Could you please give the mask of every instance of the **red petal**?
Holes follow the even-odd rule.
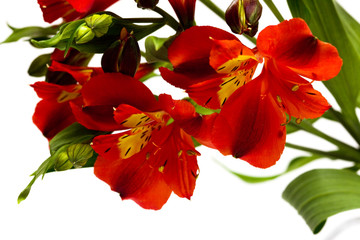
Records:
[[[159,97],[159,101],[163,109],[175,120],[176,124],[180,126],[186,133],[194,137],[200,144],[205,145],[209,147],[214,147],[211,141],[211,131],[216,114],[207,115],[201,116],[196,112],[193,105],[187,101],[181,100],[173,100],[171,96],[166,94],[161,94]]]
[[[56,20],[62,17],[67,21],[71,21],[74,20],[80,16],[80,14],[74,10],[74,8],[65,0],[38,0],[38,3],[43,13],[44,20],[49,23],[51,23]]]
[[[291,70],[290,70],[285,67],[275,66],[270,60],[259,77],[259,80],[268,82],[270,90],[274,98],[282,109],[287,112],[289,116],[302,119],[307,118],[316,118],[321,116],[324,112],[330,108],[330,106],[325,98],[321,94],[321,93],[313,89],[312,85]]]
[[[196,179],[199,173],[199,169],[197,163],[197,155],[200,155],[195,149],[190,135],[186,134],[185,132],[175,125],[171,123],[172,130],[169,125],[165,130],[172,131],[166,141],[159,149],[157,153],[159,159],[163,160],[163,164],[158,168],[160,172],[163,172],[165,181],[174,192],[176,194],[180,197],[184,197],[190,199],[193,193],[195,187]],[[154,136],[154,140],[156,143],[156,137]]]
[[[318,80],[327,80],[336,76],[339,72],[342,65],[342,61],[338,54],[337,49],[330,44],[321,41],[314,37],[304,20],[297,18],[288,21],[284,21],[275,26],[270,26],[264,29],[259,35],[257,42],[257,47],[260,53],[266,57],[275,59],[276,63],[290,68],[300,74],[311,79]]]
[[[231,154],[248,162],[255,167],[266,168],[274,165],[279,158],[284,148],[286,135],[285,127],[282,125],[286,120],[283,114],[273,98],[266,91],[264,83],[258,80],[253,80],[235,92],[229,99],[222,109],[220,113],[215,120],[213,131],[213,143],[219,151],[226,155]]]
[[[42,100],[37,105],[33,116],[33,120],[34,124],[38,127],[45,137],[49,139],[49,140],[53,137],[59,132],[70,125],[75,122],[75,119],[70,108],[69,103],[65,102],[66,103],[59,103],[54,101]]]
[[[96,161],[94,167],[94,172],[97,177],[109,184],[112,190],[120,193],[121,199],[130,199],[138,203],[142,207],[148,209],[153,209],[158,210],[164,205],[170,196],[171,192],[170,189],[163,179],[162,173],[152,167],[146,163],[146,152],[141,152],[134,157],[126,159],[109,160],[99,156]]]
[[[143,135],[146,126],[139,128],[139,132],[133,132],[133,130],[118,134],[101,136],[95,137],[93,141],[93,148],[100,156],[95,164],[95,175],[109,184],[113,190],[119,192],[123,199],[132,199],[144,208],[159,209],[167,200],[172,190],[179,196],[182,197],[190,198],[195,187],[195,183],[198,172],[198,168],[196,158],[198,154],[195,150],[190,136],[185,133],[173,124],[162,128],[146,129],[151,131],[149,141],[144,147],[139,149],[140,142],[136,141],[138,135]]]
[[[81,87],[82,86],[73,84],[71,85],[65,85],[65,86],[44,82],[35,82],[37,83],[31,85],[34,89],[39,97],[43,99],[52,101],[59,102],[59,103],[67,101],[72,100],[80,96],[80,91]]]
[[[139,109],[143,111],[148,111],[150,112],[159,110],[158,103],[150,90],[142,83],[126,75],[119,73],[104,73],[106,74],[101,74],[94,77],[86,84],[83,86],[82,95],[84,99],[85,106],[98,106],[102,105],[116,107],[121,104],[127,104]]]
[[[77,121],[84,126],[89,129],[103,131],[111,131],[120,130],[124,128],[114,120],[113,111],[114,111],[112,106],[97,106],[83,107],[83,103],[79,100],[74,101],[70,102],[71,109]]]
[[[178,68],[182,64],[192,62],[201,62],[208,63],[211,47],[212,49],[213,42],[210,38],[222,40],[230,40],[237,39],[235,36],[223,30],[216,28],[208,26],[196,26],[188,29],[183,32],[175,39],[171,45],[168,50],[168,56],[171,63],[173,64],[174,68]],[[195,68],[198,66],[192,66]]]
[[[95,68],[85,67],[75,66],[64,64],[55,61],[54,60],[49,68],[49,70],[56,72],[56,71],[65,72],[69,73],[74,79],[82,85],[83,85],[88,81],[89,81],[92,76],[97,76],[95,75],[103,74],[103,70],[100,68]]]
[[[99,1],[99,0],[68,0],[66,1],[71,4],[74,9],[78,12],[82,13],[86,13],[89,12],[92,7],[94,3],[94,2]],[[100,0],[101,1],[103,1],[104,0]],[[103,8],[102,10],[104,10]]]

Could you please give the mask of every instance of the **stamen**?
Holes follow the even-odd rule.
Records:
[[[146,153],[146,160],[149,160],[150,156],[150,153],[148,153],[150,152]]]
[[[282,103],[282,100],[280,96],[278,95],[276,96],[278,103]]]
[[[294,92],[299,90],[299,85],[295,84],[291,89],[293,92],[294,90]]]
[[[178,157],[180,157],[182,155],[183,151],[181,149],[178,153]]]
[[[300,124],[302,121],[302,119],[300,118],[298,118],[294,121],[298,124]]]

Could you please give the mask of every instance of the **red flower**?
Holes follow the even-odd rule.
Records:
[[[37,0],[43,13],[44,21],[51,23],[57,19],[62,18],[66,21],[71,21],[80,18],[84,17],[89,14],[105,10],[107,8],[119,0]]]
[[[194,25],[194,18],[195,10],[196,0],[169,0],[169,2],[173,8],[181,24],[185,29],[190,27]]]
[[[192,27],[179,35],[168,49],[168,57],[174,68],[174,72],[164,68],[160,68],[161,75],[167,81],[175,86],[185,89],[189,96],[199,104],[209,108],[218,109],[224,104],[231,94],[251,79],[255,71],[257,65],[257,61],[252,51],[241,43],[235,36],[220,29],[212,27]]]
[[[40,130],[46,138],[50,139],[56,135],[56,134],[76,121],[69,103],[72,101],[79,101],[81,93],[82,85],[86,83],[92,76],[97,74],[103,70],[97,68],[79,67],[66,65],[53,61],[49,71],[57,72],[60,71],[69,73],[78,83],[62,85],[46,82],[36,82],[35,84],[31,85],[42,100],[37,105],[33,117],[33,122]]]
[[[337,75],[340,70],[342,62],[335,47],[314,37],[305,22],[301,19],[293,19],[281,23],[276,26],[269,26],[260,33],[257,42],[257,49],[253,49],[256,56],[264,58],[264,67],[260,75],[252,81],[244,80],[245,86],[236,88],[231,93],[214,122],[212,132],[212,144],[225,155],[231,154],[248,162],[254,166],[264,168],[274,165],[279,158],[284,148],[286,135],[286,115],[299,119],[320,117],[330,106],[320,93],[312,88],[311,83],[305,80],[302,76],[315,80],[327,80]],[[198,84],[202,84],[203,89],[209,88],[209,76],[204,81],[204,74],[200,74],[187,67],[183,68],[179,67],[177,60],[181,59],[181,66],[186,66],[193,62],[198,63],[198,59],[194,60],[195,56],[188,58],[187,52],[182,55],[178,47],[188,43],[189,38],[185,34],[169,48],[169,59],[174,65],[174,72],[162,68],[162,75],[168,81],[186,89],[187,93]],[[218,51],[218,56],[228,56],[219,62],[217,66],[227,66],[238,58],[246,58],[250,61],[255,61],[252,55],[246,52],[247,56],[243,56],[244,52],[228,50],[235,56],[229,58],[230,54],[226,51]],[[203,56],[196,56],[200,59],[208,57],[211,66],[213,55],[208,46],[204,47],[196,41],[191,48],[199,48],[198,52],[204,51]],[[207,106],[207,102],[194,98],[200,104]],[[204,31],[201,38],[209,37],[209,33]],[[220,69],[214,67],[209,72]],[[186,31],[197,31],[193,28]],[[177,53],[176,57],[171,54]]]
[[[110,185],[112,190],[118,192],[123,199],[132,199],[145,209],[160,209],[166,202],[172,192],[181,197],[189,198],[192,196],[198,171],[198,167],[196,158],[198,154],[195,149],[190,135],[180,128],[193,118],[199,117],[190,103],[172,100],[170,96],[160,95],[158,102],[149,89],[140,82],[120,73],[105,73],[92,78],[82,89],[82,103],[72,102],[72,108],[78,122],[90,129],[111,131],[118,130],[127,130],[116,134],[98,136],[93,139],[92,147],[99,155],[94,167],[96,176]],[[166,112],[169,103],[173,104],[170,114]],[[173,115],[176,120],[169,125],[169,120]]]

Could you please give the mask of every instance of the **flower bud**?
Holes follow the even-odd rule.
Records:
[[[262,6],[258,0],[234,0],[227,9],[225,14],[225,18],[227,23],[231,28],[232,32],[240,34],[244,33],[252,37],[257,33],[259,21],[262,13]]]
[[[195,23],[194,18],[195,10],[196,0],[169,0],[169,2],[174,10],[180,22],[184,29],[186,29],[191,27],[196,24]]]
[[[151,9],[156,8],[154,7],[158,4],[159,0],[135,0],[136,3],[138,8]]]
[[[90,41],[95,37],[95,33],[92,30],[92,29],[85,25],[82,25],[77,31],[75,40],[76,44],[82,44],[86,43]]]
[[[112,18],[110,15],[104,14],[98,15],[100,14],[94,14],[84,19],[86,20],[84,24],[83,24],[77,29],[76,36],[75,40],[76,44],[83,44],[88,42],[92,40],[95,36],[99,38],[107,33],[112,22]]]
[[[132,33],[128,33],[126,29],[123,28],[120,35],[120,39],[114,42],[104,53],[101,62],[104,72],[119,72],[128,75],[132,77],[134,76],[140,63],[141,56],[139,47],[138,43],[134,37]]]

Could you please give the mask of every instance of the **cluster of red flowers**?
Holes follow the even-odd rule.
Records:
[[[302,119],[319,117],[330,107],[325,98],[311,86],[311,80],[327,80],[337,75],[340,70],[342,63],[335,47],[316,38],[302,19],[292,19],[273,26],[266,27],[258,36],[256,48],[251,49],[242,44],[236,36],[223,30],[208,26],[191,26],[194,21],[195,0],[169,0],[185,30],[178,35],[168,49],[168,57],[174,69],[160,68],[161,77],[174,86],[184,89],[197,104],[210,109],[221,109],[209,115],[198,114],[192,104],[185,100],[173,100],[170,95],[162,94],[157,97],[139,80],[154,70],[154,66],[150,64],[141,64],[134,75],[121,72],[111,72],[98,68],[85,67],[90,56],[73,49],[63,58],[63,51],[55,50],[51,57],[52,62],[44,82],[38,82],[32,85],[41,100],[37,106],[32,120],[49,140],[76,121],[89,129],[118,133],[96,136],[90,145],[98,155],[94,168],[96,176],[110,185],[111,189],[119,193],[122,199],[132,199],[144,208],[159,209],[165,204],[171,193],[191,199],[199,171],[196,158],[200,153],[195,149],[192,137],[205,146],[217,149],[224,155],[232,155],[248,162],[255,167],[266,168],[274,165],[281,155],[285,145],[286,131],[285,125],[293,116],[299,123]],[[113,4],[117,0],[38,0],[46,21],[51,22],[61,17],[68,21],[102,10]],[[258,63],[263,63],[260,75],[253,79]]]

